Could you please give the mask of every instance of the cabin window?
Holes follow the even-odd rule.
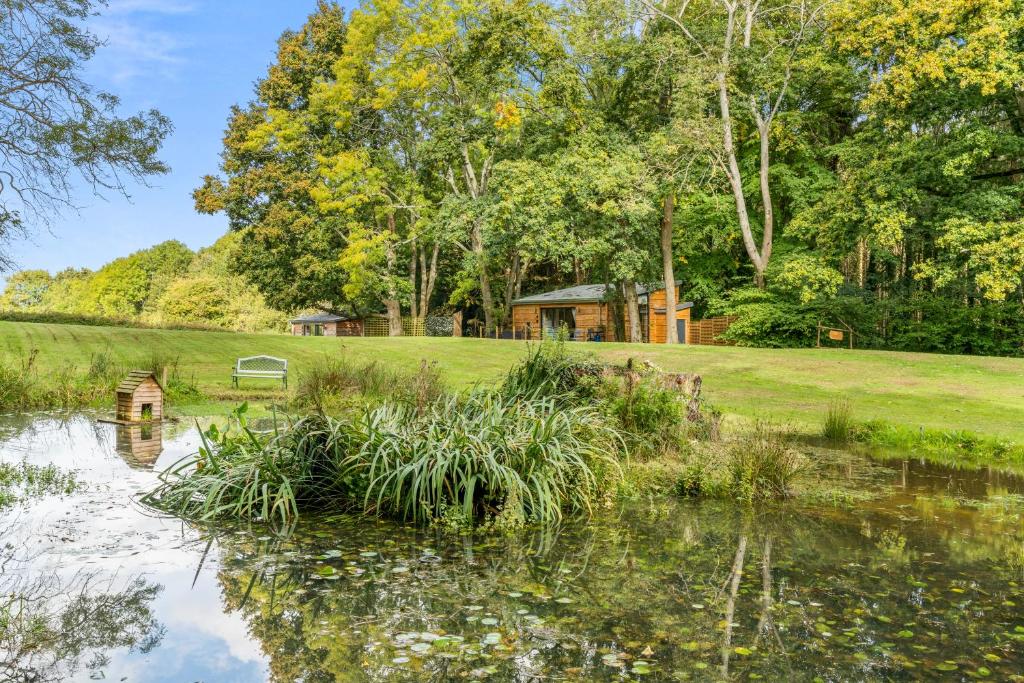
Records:
[[[576,326],[575,315],[575,308],[567,307],[563,308],[544,308],[541,312],[541,317],[542,327],[546,336],[554,337],[563,325],[568,329],[569,333],[573,332]]]
[[[141,418],[144,420],[153,420],[153,403],[143,403],[141,407]]]
[[[315,324],[313,327],[313,336],[323,336],[324,331],[323,325],[319,324]]]
[[[308,324],[303,324],[302,327],[302,336],[310,336],[311,334],[311,326]]]

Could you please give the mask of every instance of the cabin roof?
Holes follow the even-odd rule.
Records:
[[[153,372],[149,371],[134,370],[130,372],[128,376],[117,386],[116,393],[132,393],[148,379],[152,379],[162,390],[163,388]]]
[[[568,304],[585,303],[591,303],[605,301],[610,286],[603,284],[586,284],[528,296],[517,299],[512,302],[513,305],[548,304],[555,304],[564,303]],[[661,282],[651,286],[636,284],[637,295],[642,296],[665,288]],[[677,281],[677,285],[682,282]]]
[[[289,321],[294,324],[306,324],[321,323],[340,322],[350,319],[346,317],[325,312],[318,313],[301,316]]]

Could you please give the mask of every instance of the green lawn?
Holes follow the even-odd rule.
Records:
[[[666,370],[703,374],[707,399],[724,411],[750,417],[763,417],[804,427],[817,426],[829,402],[838,397],[850,400],[857,419],[881,419],[906,426],[966,430],[1005,437],[1024,444],[1024,360],[1016,359],[861,351],[799,349],[777,350],[692,346],[675,347],[602,343],[579,346],[609,360],[623,362],[628,358],[648,359]],[[523,342],[465,339],[413,338],[299,338],[286,336],[98,327],[69,325],[0,322],[0,354],[9,357],[38,349],[38,362],[43,373],[69,363],[85,368],[92,354],[106,349],[123,363],[136,362],[154,353],[178,357],[183,373],[194,376],[203,393],[225,400],[261,392],[233,393],[230,384],[231,367],[238,356],[266,354],[288,358],[293,378],[311,361],[328,354],[385,362],[413,368],[423,359],[437,362],[454,386],[467,386],[475,382],[494,383],[526,350]]]

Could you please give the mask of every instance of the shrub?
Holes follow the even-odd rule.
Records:
[[[685,426],[684,405],[678,393],[658,386],[651,380],[643,380],[635,384],[627,380],[625,389],[608,401],[608,409],[619,425],[629,436],[631,451],[646,455],[659,455],[678,446]]]

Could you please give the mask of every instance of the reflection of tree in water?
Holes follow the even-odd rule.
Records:
[[[65,581],[55,576],[43,577],[15,571],[25,558],[18,557],[13,548],[0,549],[0,681],[43,683],[68,679],[83,667],[98,675],[109,661],[107,652],[116,648],[126,648],[145,653],[156,647],[164,636],[164,629],[154,617],[151,603],[162,588],[137,578],[118,590],[111,582],[101,582],[91,575],[79,574]]]
[[[445,680],[491,671],[494,680],[540,680],[550,677],[608,681],[629,673],[637,658],[652,660],[659,678],[742,679],[758,674],[769,680],[793,680],[820,674],[828,680],[903,678],[959,660],[961,670],[986,664],[996,676],[1022,664],[1012,639],[1003,636],[1021,592],[981,565],[945,565],[950,553],[941,535],[922,533],[922,527],[905,527],[906,555],[897,562],[863,533],[862,518],[849,513],[782,510],[746,515],[729,505],[667,506],[637,515],[512,537],[443,537],[370,521],[335,520],[320,527],[306,525],[284,543],[229,533],[222,541],[224,558],[220,578],[228,608],[242,611],[269,658],[276,681]],[[422,634],[463,636],[466,640],[411,652],[408,644]],[[482,643],[487,632],[501,633],[499,643]],[[977,659],[986,652],[1000,656],[1001,663]],[[968,576],[963,594],[948,590]],[[497,623],[481,625],[484,616]]]

